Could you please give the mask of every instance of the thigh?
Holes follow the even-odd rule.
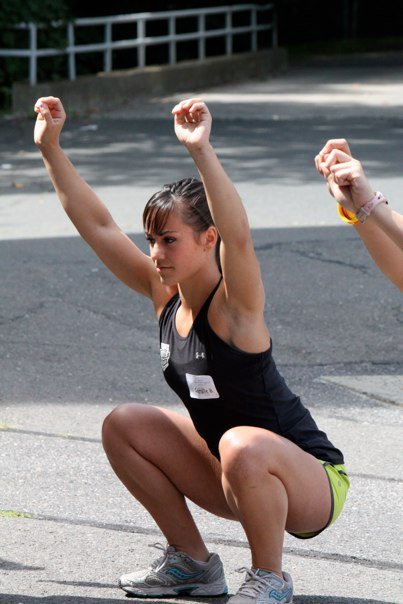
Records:
[[[117,408],[111,415],[115,414],[114,423],[119,423],[119,431],[122,438],[141,456],[146,459],[162,471],[183,495],[204,509],[214,514],[227,518],[234,519],[225,498],[221,483],[221,466],[219,462],[210,452],[205,442],[196,431],[190,418],[166,408],[142,404],[126,404]]]
[[[249,467],[249,471],[261,473],[261,479],[264,479],[264,473],[268,472],[280,479],[286,490],[288,502],[286,529],[291,532],[302,532],[319,530],[327,524],[331,513],[332,501],[329,483],[325,470],[320,462],[288,439],[265,429],[245,426],[241,426],[232,429],[224,436],[224,440],[228,437],[229,442],[233,441],[237,443],[237,447],[243,451],[242,455],[251,459],[246,462]],[[220,449],[225,472],[225,449],[226,443],[221,442]]]

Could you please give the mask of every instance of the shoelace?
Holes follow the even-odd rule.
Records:
[[[254,571],[245,567],[241,568],[237,569],[237,572],[246,572],[246,577],[244,582],[238,590],[237,594],[244,595],[250,597],[254,597],[256,596],[269,586],[276,588],[280,586],[282,580],[278,577],[278,583],[274,576],[269,574],[261,576],[256,574]]]
[[[153,547],[160,550],[164,552],[164,555],[159,557],[151,563],[150,567],[151,571],[159,567],[164,562],[167,557],[168,553],[168,547],[170,546],[166,546],[158,542],[153,544],[149,544],[149,547]]]

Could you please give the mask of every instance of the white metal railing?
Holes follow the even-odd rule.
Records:
[[[256,51],[258,47],[258,32],[271,30],[271,47],[277,47],[277,32],[274,5],[242,4],[207,8],[141,13],[78,19],[65,25],[55,22],[51,26],[57,28],[67,27],[67,44],[65,48],[37,48],[38,26],[33,23],[19,24],[16,28],[29,30],[29,48],[21,49],[0,49],[0,56],[29,58],[29,84],[34,85],[37,81],[37,58],[64,55],[68,55],[68,78],[73,81],[76,77],[76,55],[91,52],[103,52],[103,71],[110,72],[113,68],[113,50],[137,48],[137,64],[140,68],[146,66],[146,47],[154,45],[168,44],[169,52],[169,65],[177,64],[177,42],[198,40],[198,60],[203,60],[206,56],[206,40],[215,37],[225,37],[225,52],[228,56],[233,53],[233,37],[238,34],[251,34],[251,50]],[[104,26],[104,42],[75,45],[75,28],[89,26]],[[136,22],[137,28],[136,38],[113,40],[113,26]],[[147,21],[168,20],[168,35],[146,36]],[[197,31],[176,34],[177,20],[185,17],[197,17]],[[206,17],[218,14],[225,15],[225,27],[214,29],[206,29]],[[233,13],[247,11],[250,15],[250,25],[233,26]],[[271,21],[259,25],[258,14],[263,11],[271,12]]]

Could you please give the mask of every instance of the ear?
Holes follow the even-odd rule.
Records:
[[[217,230],[215,226],[210,226],[203,234],[203,243],[205,250],[209,250],[215,247],[218,239],[218,235]]]

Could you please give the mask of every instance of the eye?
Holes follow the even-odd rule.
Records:
[[[165,237],[164,240],[166,244],[171,244],[175,242],[176,240],[175,238],[171,237]]]
[[[153,246],[155,243],[155,239],[148,235],[146,235],[146,239],[150,245],[151,246]]]

